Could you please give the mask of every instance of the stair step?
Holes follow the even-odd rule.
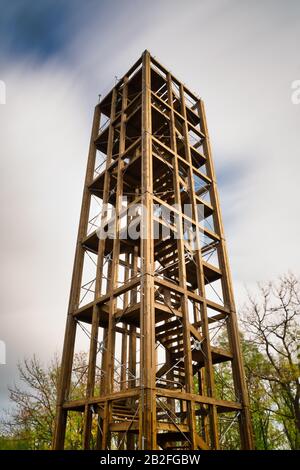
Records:
[[[167,339],[164,339],[164,337],[158,339],[164,346],[166,346],[175,342],[179,342],[183,337],[183,333],[178,332],[180,333],[176,335],[176,337],[171,338],[168,336],[172,336],[176,334],[173,333],[172,335],[170,334],[169,334],[165,336]]]
[[[160,383],[158,380],[158,386],[159,388],[168,389],[182,389],[183,384],[178,383],[178,385],[174,383],[170,383],[168,382],[167,384],[163,383]]]
[[[189,433],[184,433],[184,435],[180,432],[176,432],[172,431],[174,432],[158,433],[157,436],[157,441],[159,445],[170,442],[187,442],[188,444],[188,440],[190,437]],[[186,435],[186,440],[185,438]]]
[[[176,326],[180,325],[181,327],[181,323],[178,319],[174,319],[156,327],[155,329],[156,333],[157,334],[161,332],[167,331],[175,327]]]

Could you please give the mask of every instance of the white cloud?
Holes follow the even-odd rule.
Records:
[[[37,352],[44,360],[62,347],[66,311],[80,206],[81,192],[84,176],[92,110],[87,108],[80,84],[74,82],[71,71],[60,65],[49,63],[42,68],[31,62],[20,64],[10,64],[5,72],[9,91],[7,104],[1,108],[0,119],[1,161],[1,185],[0,189],[1,205],[1,287],[2,295],[1,318],[1,338],[7,344],[7,366],[1,366],[1,388],[6,386],[7,379],[11,381],[15,373],[15,365],[18,359]]]

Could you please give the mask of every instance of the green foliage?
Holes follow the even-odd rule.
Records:
[[[26,439],[17,439],[5,437],[0,437],[0,449],[3,450],[27,450],[30,448]]]

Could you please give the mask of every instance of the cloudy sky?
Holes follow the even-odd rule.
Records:
[[[35,353],[45,361],[56,351],[61,352],[92,114],[99,93],[105,93],[114,83],[114,77],[123,75],[146,48],[190,88],[199,94],[205,101],[220,191],[222,209],[236,294],[239,306],[244,300],[244,286],[251,286],[257,281],[269,280],[289,270],[299,274],[300,253],[299,190],[300,146],[300,105],[291,103],[292,82],[300,78],[300,2],[296,0],[153,0],[149,1],[125,0],[13,0],[0,0],[0,78],[6,85],[6,105],[0,104],[0,113],[1,285],[0,340],[5,341],[7,348],[7,366],[0,365],[0,410],[8,405],[7,385],[16,381],[16,362]]]

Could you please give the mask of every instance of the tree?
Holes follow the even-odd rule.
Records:
[[[32,449],[51,449],[55,413],[59,371],[59,362],[56,355],[48,367],[44,367],[35,355],[32,359],[25,359],[23,363],[18,365],[19,377],[24,386],[15,385],[9,389],[10,397],[13,407],[1,424],[3,437],[0,441],[1,448],[7,448],[11,446]],[[75,354],[71,390],[72,398],[78,398],[85,393],[87,365],[86,353]],[[80,447],[82,435],[83,421],[80,413],[69,413],[66,435],[66,448],[75,449]]]
[[[268,387],[267,381],[261,379],[260,372],[266,368],[268,361],[266,357],[251,340],[246,340],[243,334],[241,337],[241,343],[243,355],[247,387],[249,395],[251,416],[253,429],[255,448],[258,450],[271,450],[286,447],[286,441],[284,433],[278,425],[277,419],[270,411],[273,405],[273,398],[265,392]]]
[[[247,362],[247,353],[245,357],[246,367],[248,371],[248,380],[249,388],[257,387],[251,404],[264,411],[263,420],[275,420],[277,428],[285,436],[287,446],[293,449],[300,449],[300,411],[299,346],[300,330],[299,326],[300,302],[300,281],[292,273],[284,276],[278,281],[258,286],[258,297],[249,294],[249,301],[246,307],[243,323],[245,334],[249,344],[256,349],[256,363]],[[267,437],[264,433],[267,428],[265,423],[256,423],[261,431],[261,437],[264,441]],[[265,400],[260,401],[262,392]],[[284,445],[281,438],[281,445]]]

